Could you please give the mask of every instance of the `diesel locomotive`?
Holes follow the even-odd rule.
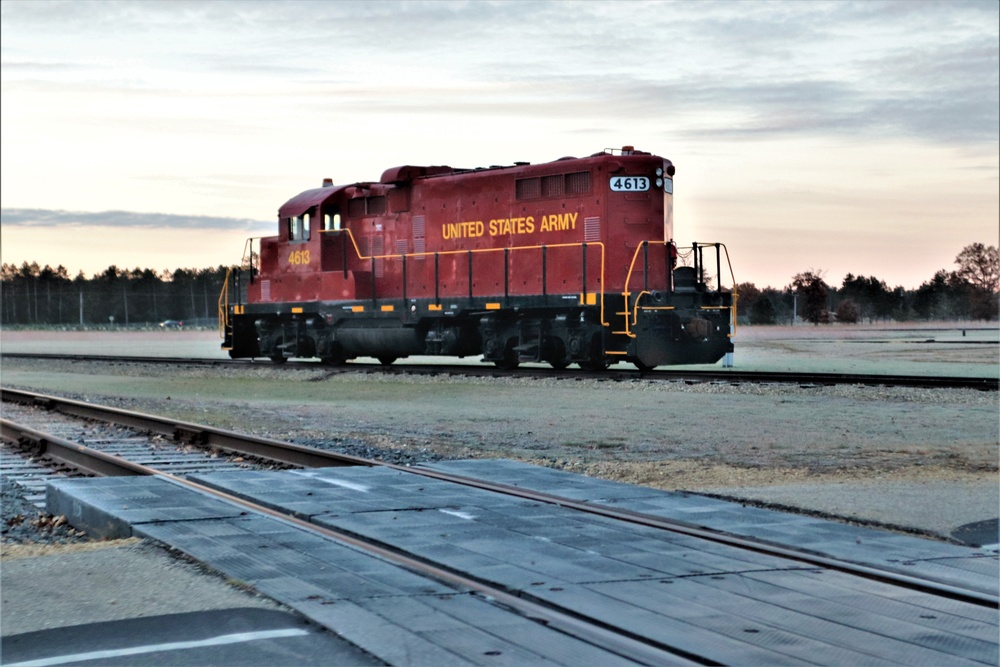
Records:
[[[375,357],[384,365],[411,355],[476,356],[505,370],[524,362],[545,362],[558,369],[574,364],[594,371],[625,361],[644,371],[660,365],[715,363],[733,351],[736,297],[728,252],[722,243],[698,243],[678,248],[673,239],[673,164],[667,159],[626,146],[581,158],[568,157],[546,163],[460,169],[443,166],[403,166],[387,169],[378,181],[335,186],[330,179],[291,198],[278,209],[278,235],[247,240],[242,265],[231,269],[219,301],[221,344],[233,358],[269,358],[278,364],[290,358],[316,358],[335,365],[357,357]]]

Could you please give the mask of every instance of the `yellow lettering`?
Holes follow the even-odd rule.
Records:
[[[543,215],[539,220],[533,216],[529,216],[513,218],[491,219],[486,227],[480,227],[477,235],[483,235],[487,230],[490,236],[531,234],[537,232],[553,232],[571,230],[575,230],[578,213],[570,213],[560,214],[556,213]]]
[[[578,212],[572,213],[543,215],[540,225],[540,232],[549,232],[575,230],[578,217]]]
[[[446,240],[464,238],[468,238],[482,236],[484,232],[484,225],[482,221],[466,221],[455,223],[447,223],[442,226],[442,237]]]

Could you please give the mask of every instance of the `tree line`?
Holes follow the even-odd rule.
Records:
[[[955,259],[957,269],[953,271],[940,270],[914,290],[907,290],[902,287],[891,288],[877,277],[847,274],[838,288],[827,284],[822,271],[812,270],[797,274],[789,285],[780,290],[770,287],[760,289],[750,282],[737,285],[739,318],[749,324],[780,324],[803,320],[816,324],[837,322],[852,323],[886,320],[900,321],[921,320],[997,320],[1000,300],[1000,260],[997,247],[974,243],[962,249]]]
[[[99,274],[87,279],[82,272],[72,279],[63,265],[55,268],[25,262],[20,266],[4,263],[0,269],[0,325],[127,326],[146,326],[168,320],[213,323],[217,315],[218,299],[228,268],[221,266],[208,269],[181,269],[159,272],[149,269],[124,270],[112,265]]]
[[[21,266],[4,263],[0,269],[0,325],[124,326],[145,326],[167,320],[211,323],[217,315],[217,300],[227,273],[226,266],[204,269],[181,269],[159,272],[147,269],[122,270],[113,265],[90,279],[80,273],[72,279],[65,268],[24,262]],[[941,270],[915,290],[892,288],[875,276],[846,275],[838,288],[827,284],[822,271],[811,270],[796,275],[784,289],[757,288],[752,282],[737,285],[740,320],[752,324],[777,324],[805,320],[815,324],[836,322],[851,323],[885,320],[997,320],[1000,289],[1000,264],[997,247],[976,243],[965,247],[954,260],[958,268],[952,272]]]

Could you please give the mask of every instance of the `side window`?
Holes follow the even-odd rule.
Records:
[[[287,218],[288,230],[288,237],[290,241],[309,241],[310,235],[311,213],[305,213],[304,215]]]
[[[339,212],[335,211],[332,213],[325,213],[323,217],[323,231],[337,231],[341,229],[341,217]]]

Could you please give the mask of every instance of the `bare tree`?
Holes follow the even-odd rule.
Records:
[[[962,249],[954,261],[960,268],[955,272],[978,289],[994,294],[1000,289],[1000,259],[997,246],[986,246],[981,243],[974,243]]]

